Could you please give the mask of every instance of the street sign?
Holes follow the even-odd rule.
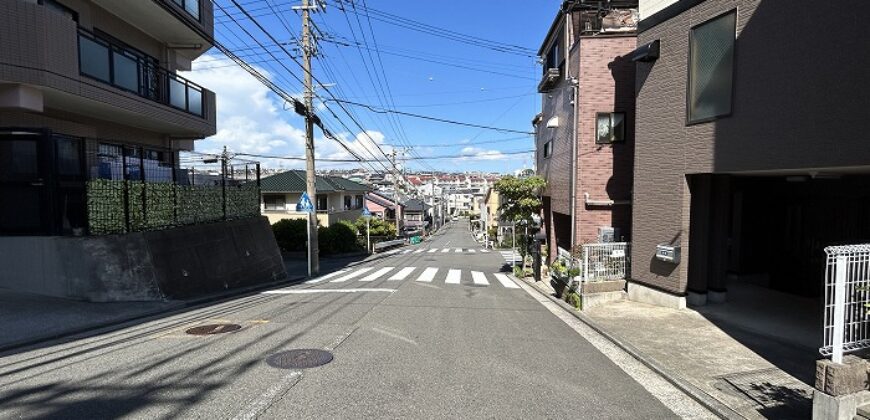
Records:
[[[362,210],[361,216],[363,217],[370,218],[372,215],[367,206],[364,206]]]
[[[296,212],[302,212],[311,213],[315,211],[314,206],[307,193],[303,192],[301,196],[299,201],[296,206]]]

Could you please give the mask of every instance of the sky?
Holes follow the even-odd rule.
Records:
[[[562,2],[558,0],[353,0],[326,0],[326,10],[312,15],[319,42],[312,73],[323,86],[317,88],[316,112],[328,127],[354,154],[373,160],[395,151],[403,166],[412,171],[477,171],[506,173],[533,166],[533,139],[531,121],[541,106],[536,89],[541,72],[534,56]],[[193,70],[183,75],[217,94],[218,134],[197,143],[198,152],[217,153],[226,145],[230,152],[258,155],[265,166],[275,168],[303,168],[305,162],[267,157],[304,157],[304,123],[290,105],[215,48],[194,62]],[[290,7],[301,3],[297,0],[235,0],[284,47],[278,46],[230,0],[215,0],[215,38],[294,98],[302,99],[302,69],[288,54],[300,61],[301,17]],[[354,160],[354,156],[335,140],[327,139],[315,128],[315,147],[318,170],[357,168],[384,169],[388,164],[376,162],[358,163],[328,162],[332,160]],[[451,124],[382,112],[332,99],[366,104],[377,110],[390,109],[442,119],[517,131],[507,132]],[[467,36],[497,42],[494,46]],[[256,43],[265,45],[272,56]]]

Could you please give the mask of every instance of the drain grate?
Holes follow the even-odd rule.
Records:
[[[333,359],[332,353],[323,350],[315,349],[298,349],[278,353],[268,357],[265,362],[274,368],[285,369],[301,369],[317,367],[330,363]]]
[[[187,334],[194,335],[209,335],[226,333],[234,331],[241,329],[241,326],[237,324],[207,324],[209,325],[204,325],[190,328],[185,331]]]

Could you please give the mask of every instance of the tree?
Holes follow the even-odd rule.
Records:
[[[499,209],[504,220],[520,223],[524,222],[530,224],[533,220],[532,216],[540,213],[542,206],[542,202],[539,195],[541,190],[546,187],[546,181],[542,178],[538,176],[534,176],[526,178],[518,178],[511,176],[506,176],[495,183],[494,188],[499,193],[502,203]]]
[[[503,220],[512,222],[525,228],[526,232],[533,223],[533,216],[540,214],[543,204],[539,193],[546,185],[546,181],[538,175],[524,178],[518,178],[511,176],[506,176],[495,183],[494,188],[499,193],[502,203],[499,209]],[[528,236],[524,234],[519,234],[512,232],[515,238],[525,267],[525,257],[527,253]]]

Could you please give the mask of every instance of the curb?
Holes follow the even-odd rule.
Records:
[[[558,299],[543,291],[532,281],[528,281],[524,279],[518,279],[533,289],[538,293],[558,305],[564,310],[627,353],[704,407],[720,418],[727,420],[742,420],[746,418],[700,389],[668,371],[651,358],[646,356],[633,346],[619,339],[592,320],[575,309],[562,300]]]
[[[134,321],[147,320],[178,314],[188,310],[197,309],[211,303],[231,300],[233,298],[261,290],[283,285],[297,284],[307,277],[294,277],[288,279],[239,289],[211,295],[187,301],[175,301],[179,302],[166,308],[152,310],[125,317],[55,333],[46,334],[38,337],[21,340],[0,346],[0,357],[4,357],[7,352],[49,342],[63,339],[92,332],[101,332],[106,329],[120,329],[126,324]],[[97,334],[91,334],[81,338],[89,337]]]

